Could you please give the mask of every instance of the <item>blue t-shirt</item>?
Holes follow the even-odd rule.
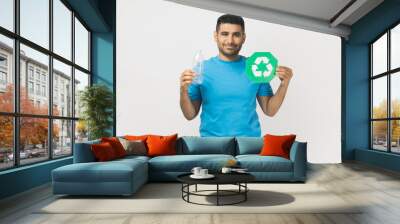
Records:
[[[245,72],[246,60],[245,56],[240,56],[238,60],[234,61],[223,61],[217,55],[205,61],[203,69],[203,80],[201,84],[193,83],[189,86],[188,91],[189,96],[192,101],[198,100],[202,100],[201,122],[199,130],[202,137],[211,136],[248,136],[259,137],[261,133],[259,121],[256,111],[256,96],[272,96],[273,92],[269,83],[255,83],[249,80]]]

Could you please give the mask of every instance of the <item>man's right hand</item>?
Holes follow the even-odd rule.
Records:
[[[187,91],[188,87],[192,82],[195,76],[195,72],[190,69],[186,69],[181,75],[180,80],[180,86],[181,90]]]

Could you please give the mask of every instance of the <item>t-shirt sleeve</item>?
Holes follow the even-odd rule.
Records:
[[[274,94],[272,89],[269,83],[264,83],[260,84],[258,91],[257,96],[273,96]]]
[[[188,90],[188,94],[190,98],[192,101],[197,100],[201,100],[202,98],[200,88],[201,87],[197,84],[191,83],[193,84],[189,85]]]

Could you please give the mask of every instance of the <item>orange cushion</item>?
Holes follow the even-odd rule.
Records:
[[[264,142],[263,147],[261,150],[260,155],[265,156],[278,156],[290,159],[290,149],[294,141],[295,141],[296,135],[290,134],[292,135],[278,136],[266,134],[264,137]]]
[[[114,137],[103,137],[101,140],[101,142],[106,142],[110,143],[110,144],[114,150],[115,151],[115,155],[119,158],[127,156],[126,155],[126,151],[123,146],[120,142],[118,138]]]
[[[149,136],[153,136],[148,134],[146,135],[142,135],[138,136],[132,135],[126,135],[123,137],[127,140],[132,141],[136,141],[140,140],[141,141],[145,144],[146,150],[148,150],[148,147],[146,141]]]
[[[134,136],[132,135],[128,135],[124,136],[125,139],[131,141],[135,141],[140,140],[144,142],[145,142],[147,138],[149,135]]]
[[[173,134],[175,135],[167,136],[148,135],[146,142],[148,147],[148,156],[155,157],[153,156],[170,155],[175,155],[176,153],[176,142],[178,134]]]
[[[107,142],[103,142],[98,144],[93,144],[91,145],[91,149],[97,161],[107,161],[112,160],[117,158],[117,157],[113,148],[111,144]]]

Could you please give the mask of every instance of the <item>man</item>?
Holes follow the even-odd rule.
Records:
[[[202,105],[200,132],[201,137],[214,136],[248,136],[259,137],[261,133],[259,121],[256,111],[256,98],[264,114],[271,117],[277,113],[285,97],[292,75],[292,70],[284,66],[278,66],[276,73],[281,82],[279,87],[274,95],[269,83],[253,83],[247,77],[245,71],[245,64],[246,58],[240,55],[239,52],[246,38],[244,23],[243,18],[238,16],[226,14],[218,18],[214,38],[217,44],[219,51],[219,55],[204,61],[203,76],[202,84],[192,83],[195,74],[192,70],[188,69],[181,74],[180,81],[180,104],[183,114],[187,120],[195,119]]]

